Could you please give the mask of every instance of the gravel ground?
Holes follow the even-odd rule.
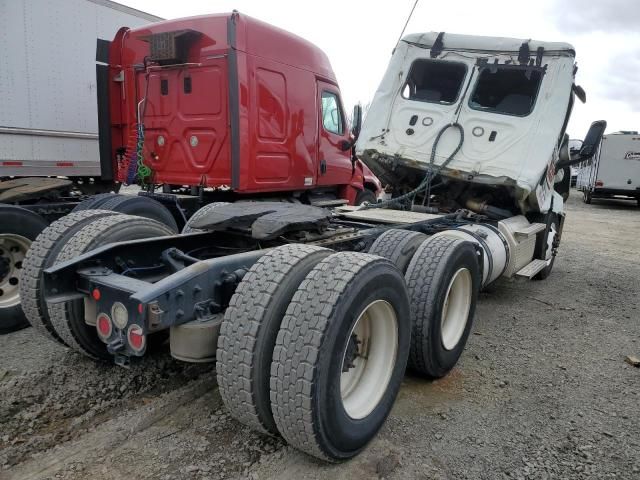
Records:
[[[79,479],[219,479],[223,478],[348,479],[382,478],[395,479],[594,478],[640,478],[640,418],[638,413],[640,370],[625,363],[625,355],[640,355],[638,280],[640,273],[640,210],[631,202],[611,201],[584,205],[575,191],[569,203],[563,242],[551,277],[541,282],[500,281],[481,295],[472,336],[460,363],[447,378],[433,383],[407,375],[394,409],[379,436],[358,458],[344,464],[325,465],[288,447],[278,439],[255,434],[228,417],[217,392],[213,365],[182,364],[159,352],[127,370],[86,360],[38,336],[30,329],[0,337],[0,479],[60,478]]]

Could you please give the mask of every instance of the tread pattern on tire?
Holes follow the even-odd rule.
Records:
[[[141,217],[122,214],[116,214],[103,218],[99,218],[85,226],[71,237],[59,252],[55,263],[66,261],[76,257],[102,244],[100,240],[104,233],[116,228],[123,229],[133,224],[138,225],[145,224],[158,226],[165,230],[167,235],[175,233],[167,226],[157,221]],[[82,354],[95,359],[99,357],[97,353],[89,350],[79,340],[70,325],[68,303],[50,304],[48,310],[53,327],[62,340],[72,349]]]
[[[374,262],[385,261],[373,255],[353,252],[340,252],[329,256],[319,263],[307,276],[295,294],[284,317],[278,334],[271,367],[270,395],[273,415],[279,431],[287,442],[313,456],[333,461],[325,452],[317,440],[317,429],[312,408],[312,398],[316,388],[317,364],[323,340],[329,326],[332,313],[340,303],[347,287],[358,273]]]
[[[325,248],[306,245],[286,245],[272,250],[257,261],[246,274],[230,301],[219,334],[216,365],[219,389],[224,402],[234,418],[254,429],[269,434],[275,433],[259,414],[256,403],[254,371],[258,344],[257,339],[265,311],[271,307],[273,296],[285,278],[302,261],[317,252],[331,252]],[[270,361],[265,367],[270,367]]]
[[[110,199],[110,197],[118,197],[119,195],[114,193],[108,192],[94,195],[82,201],[77,205],[74,208],[72,212],[77,212],[87,210],[98,209],[100,205]]]
[[[423,240],[429,237],[423,233],[408,230],[396,229],[390,229],[385,232],[376,239],[369,249],[368,253],[386,258],[390,260],[398,267],[399,259],[404,252],[406,247],[412,242]]]
[[[191,225],[200,219],[204,217],[211,211],[216,207],[220,205],[225,205],[230,202],[212,202],[202,207],[195,212],[193,216],[190,217],[183,228],[181,233],[185,234],[188,233],[200,232],[204,230],[191,227]]]
[[[114,212],[99,210],[82,210],[77,212],[73,212],[50,224],[36,239],[32,244],[23,262],[22,280],[20,290],[22,307],[28,321],[38,333],[56,342],[66,345],[55,330],[48,316],[47,305],[41,301],[41,280],[42,270],[52,265],[55,259],[51,257],[52,251],[56,245],[68,232],[79,224],[101,216],[112,216]]]
[[[118,195],[100,204],[101,209],[114,211],[119,213],[153,219],[170,227],[175,235],[178,231],[178,227],[170,211],[161,203],[151,198],[142,196],[132,195]],[[128,202],[137,202],[139,206],[142,203],[150,206],[150,210],[144,213],[140,211],[126,211],[127,205],[122,204],[128,203],[129,208],[133,204]],[[158,213],[154,216],[152,213]]]
[[[428,365],[430,356],[425,351],[429,343],[429,325],[425,325],[424,319],[429,317],[428,311],[432,308],[435,302],[435,289],[431,288],[434,283],[438,281],[444,265],[441,259],[448,251],[464,241],[453,237],[443,236],[429,237],[417,250],[408,268],[405,276],[409,293],[412,323],[411,343],[409,357],[409,367],[420,372],[426,372],[433,371],[433,365]]]

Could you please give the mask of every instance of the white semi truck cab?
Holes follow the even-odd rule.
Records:
[[[430,171],[435,177],[429,193],[435,195],[441,209],[467,208],[478,213],[491,213],[496,217],[532,213],[563,212],[563,199],[554,192],[554,184],[563,180],[555,174],[569,166],[568,138],[565,133],[576,95],[584,101],[584,91],[574,83],[576,71],[575,51],[571,44],[496,37],[487,37],[431,32],[406,35],[397,46],[367,114],[357,146],[358,153],[382,181],[392,187],[395,194],[401,194],[416,187]],[[595,128],[600,131],[602,124],[598,123]]]

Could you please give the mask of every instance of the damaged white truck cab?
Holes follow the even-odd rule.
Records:
[[[393,186],[395,196],[417,187],[429,170],[439,175],[430,192],[441,210],[465,208],[481,213],[493,212],[495,218],[521,214],[554,212],[562,214],[563,198],[555,191],[564,178],[556,173],[574,163],[569,157],[568,142],[565,132],[576,95],[584,101],[584,91],[575,85],[575,50],[568,44],[506,38],[460,35],[431,32],[404,36],[394,51],[386,73],[368,110],[357,145],[357,153],[383,182]],[[596,122],[590,132],[595,140],[604,122]]]

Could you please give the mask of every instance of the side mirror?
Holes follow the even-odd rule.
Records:
[[[579,153],[583,160],[592,157],[595,153],[602,140],[607,124],[603,119],[592,123],[591,126],[586,135]]]
[[[358,104],[354,106],[352,119],[352,123],[353,123],[351,132],[354,138],[353,141],[354,145],[360,134],[362,123],[362,106]]]
[[[574,83],[572,86],[572,90],[575,95],[582,103],[586,103],[586,93],[584,89],[580,86]]]
[[[592,122],[590,129],[588,131],[577,155],[573,154],[573,151],[569,159],[559,161],[556,165],[556,170],[580,163],[591,158],[596,152],[602,140],[607,124],[608,123],[603,120]]]

